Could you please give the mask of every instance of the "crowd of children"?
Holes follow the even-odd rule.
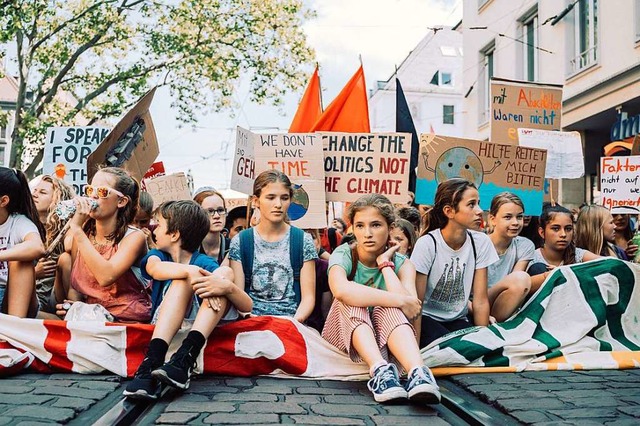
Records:
[[[294,191],[288,176],[274,170],[263,172],[255,179],[251,205],[229,212],[224,196],[211,187],[197,190],[193,201],[169,201],[153,208],[153,200],[123,168],[100,168],[80,197],[71,187],[55,177],[45,176],[31,189],[23,172],[0,166],[0,299],[3,313],[22,317],[63,318],[74,302],[102,305],[117,322],[155,323],[148,353],[123,393],[130,398],[156,399],[160,383],[186,390],[196,360],[216,325],[258,315],[286,316],[317,329],[328,342],[357,362],[365,361],[371,371],[368,386],[377,402],[405,399],[425,403],[437,403],[441,399],[435,379],[420,357],[420,349],[450,332],[507,320],[540,288],[553,268],[607,256],[630,259],[639,248],[631,242],[634,218],[593,205],[583,207],[576,216],[560,205],[545,205],[539,218],[526,217],[523,202],[512,193],[497,194],[484,221],[477,187],[464,179],[450,179],[439,184],[431,207],[394,206],[384,195],[366,194],[350,205],[345,219],[336,218],[329,229],[304,231],[289,224],[287,213]],[[177,352],[165,363],[170,342],[185,323],[191,328]],[[57,207],[71,201],[74,212],[65,225]]]

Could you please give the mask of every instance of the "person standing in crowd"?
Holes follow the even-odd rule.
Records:
[[[413,224],[406,220],[399,218],[392,225],[390,231],[390,238],[398,244],[398,253],[406,256],[410,256],[415,245],[417,238]]]
[[[138,209],[132,225],[144,232],[147,240],[148,249],[155,248],[155,242],[153,236],[153,227],[151,223],[154,202],[152,197],[147,191],[141,191],[140,194]]]
[[[225,264],[225,258],[229,249],[229,240],[222,233],[225,224],[225,220],[227,213],[225,201],[223,195],[211,187],[205,187],[199,189],[194,196],[194,201],[201,205],[209,215],[211,224],[209,232],[202,242],[200,251],[216,260],[219,265]]]
[[[28,182],[25,175],[21,171],[6,167],[0,166],[0,298],[2,305],[2,312],[19,317],[36,317],[38,306],[35,289],[35,273],[34,262],[44,255],[45,249],[43,242],[45,235],[44,227],[40,221],[37,210],[30,192]]]
[[[247,206],[239,206],[228,211],[225,223],[225,227],[228,233],[227,238],[231,240],[238,234],[245,229],[247,229]]]
[[[44,175],[32,191],[32,195],[39,217],[45,228],[46,232],[45,247],[47,251],[47,255],[39,260],[35,267],[36,279],[36,290],[40,311],[54,314],[55,308],[50,301],[55,278],[58,258],[65,251],[64,244],[64,239],[60,239],[54,248],[50,246],[63,229],[64,225],[55,210],[59,202],[72,199],[76,195],[73,187],[62,180],[50,175]]]
[[[332,227],[341,234],[344,235],[347,229],[348,228],[346,223],[343,219],[339,218],[334,218],[333,222],[332,223]]]
[[[595,205],[586,205],[578,213],[575,229],[575,239],[576,247],[584,249],[604,257],[616,257],[622,260],[629,260],[623,249],[615,245],[616,229],[613,217],[609,210],[601,206]]]
[[[623,249],[629,259],[633,259],[638,249],[637,245],[633,244],[632,240],[634,231],[631,219],[631,215],[617,212],[615,207],[611,212],[614,219],[615,229],[615,245]]]
[[[377,402],[386,402],[409,398],[413,401],[433,404],[440,401],[439,389],[432,374],[422,361],[415,332],[410,322],[420,317],[420,302],[416,296],[414,266],[405,256],[397,253],[399,246],[390,237],[390,230],[395,218],[393,206],[386,197],[375,193],[361,197],[349,206],[349,217],[356,240],[355,248],[343,243],[331,256],[329,267],[329,285],[335,297],[322,333],[323,338],[349,356],[353,362],[365,361],[369,367],[371,378],[367,385]],[[407,387],[401,385],[397,366],[389,361],[392,355],[408,373]]]
[[[101,304],[118,322],[149,322],[151,318],[151,301],[148,284],[142,277],[139,266],[141,260],[147,251],[146,238],[143,232],[131,225],[135,217],[140,192],[138,182],[122,168],[108,167],[99,170],[94,176],[90,185],[85,186],[85,195],[90,198],[76,197],[76,210],[70,221],[70,227],[68,232],[72,239],[71,253],[66,253],[60,256],[59,269],[54,291],[57,299],[59,294],[67,294],[67,302],[82,301],[91,304]],[[66,315],[64,303],[58,303],[56,313],[60,316]],[[70,281],[65,285],[65,277]]]
[[[447,333],[472,326],[487,326],[490,321],[490,306],[487,293],[487,268],[498,260],[498,256],[489,237],[483,233],[477,232],[482,222],[482,210],[479,205],[479,194],[474,184],[468,181],[456,178],[442,182],[438,185],[433,208],[427,213],[425,230],[417,242],[411,257],[417,271],[416,287],[419,299],[423,301],[422,320],[418,327],[420,331],[420,347],[425,346]],[[473,325],[467,320],[468,308],[468,301],[472,292]]]
[[[535,250],[533,243],[525,237],[519,236],[523,226],[524,205],[519,197],[509,192],[504,192],[495,196],[492,200],[488,218],[488,222],[492,231],[489,236],[498,255],[499,260],[488,267],[488,296],[491,307],[491,315],[499,322],[505,321],[520,307],[529,293],[531,285],[531,279],[526,270]]]

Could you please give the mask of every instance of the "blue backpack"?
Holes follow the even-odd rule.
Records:
[[[290,254],[290,260],[293,271],[293,280],[296,304],[299,304],[301,300],[300,279],[300,272],[303,266],[304,260],[304,231],[291,225],[290,227],[290,244],[289,248]],[[253,227],[240,232],[239,236],[240,250],[240,255],[245,281],[245,287],[244,289],[247,294],[251,294],[254,253],[254,232]]]

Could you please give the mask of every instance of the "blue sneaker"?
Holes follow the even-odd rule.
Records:
[[[441,396],[434,377],[428,367],[422,365],[422,367],[414,369],[410,374],[407,381],[406,388],[409,400],[413,402],[429,404],[436,404],[440,403]]]
[[[399,381],[399,374],[397,368],[394,364],[390,363],[379,367],[375,371],[373,376],[367,383],[368,389],[372,392],[376,402],[387,402],[407,398],[407,392],[402,386]]]

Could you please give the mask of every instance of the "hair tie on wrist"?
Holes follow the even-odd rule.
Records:
[[[380,263],[378,266],[378,270],[381,271],[385,268],[388,267],[394,268],[395,266],[394,262],[388,261],[387,261]]]

